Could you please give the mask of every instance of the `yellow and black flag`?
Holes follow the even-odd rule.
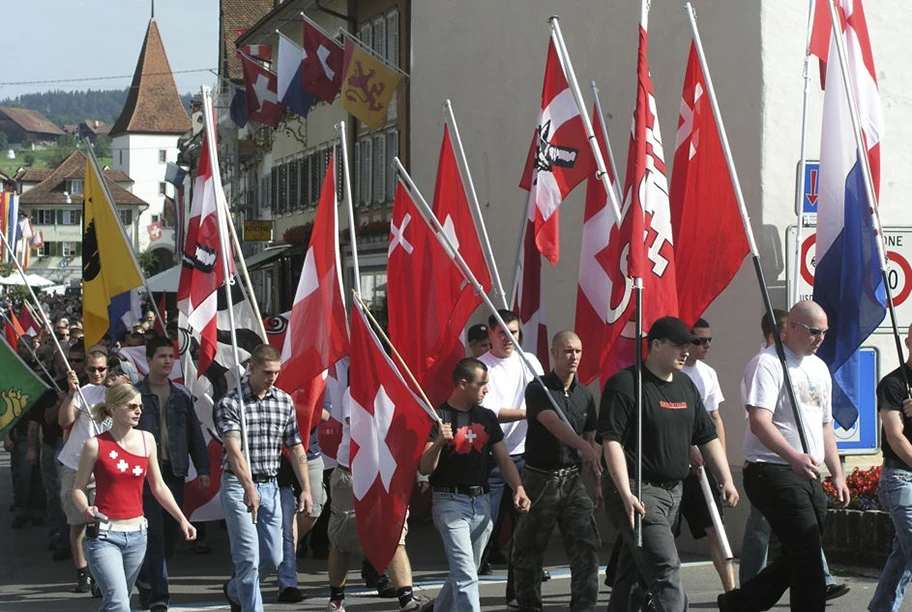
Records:
[[[137,266],[131,248],[126,242],[114,204],[111,200],[97,162],[90,156],[87,163],[83,194],[83,316],[85,343],[87,347],[99,342],[110,328],[109,306],[114,298],[144,285],[143,277]]]
[[[393,68],[367,51],[352,39],[347,37],[345,43],[344,64],[341,91],[342,107],[372,130],[380,128],[386,119],[390,102],[403,76]]]

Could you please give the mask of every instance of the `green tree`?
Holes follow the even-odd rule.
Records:
[[[25,154],[24,159],[25,165],[30,167],[34,165],[36,160],[35,155],[33,154]]]
[[[112,156],[112,148],[110,140],[105,136],[98,136],[95,141],[94,148],[95,155],[99,158],[107,158]]]
[[[150,249],[137,254],[137,259],[144,276],[148,278],[155,275],[159,269],[159,259]]]
[[[4,132],[0,132],[0,149],[4,149],[5,150],[8,146],[9,142],[8,139],[8,135]]]

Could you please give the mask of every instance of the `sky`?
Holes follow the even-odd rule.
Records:
[[[7,31],[29,31],[28,35],[14,37],[6,47],[0,78],[0,99],[28,93],[52,90],[116,89],[129,87],[151,14],[152,0],[26,0],[4,3],[3,18]],[[155,16],[173,72],[203,70],[174,75],[179,93],[198,92],[201,85],[215,86],[215,72],[217,64],[219,0],[155,0]],[[64,82],[13,85],[14,82],[58,81]],[[114,80],[98,78],[120,76]]]

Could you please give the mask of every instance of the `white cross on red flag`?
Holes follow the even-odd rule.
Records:
[[[340,91],[343,76],[344,48],[336,41],[328,36],[312,24],[305,21],[303,28],[303,46],[306,56],[304,60],[302,71],[302,85],[305,90],[331,104]]]
[[[724,156],[721,142],[696,49],[692,43],[690,50],[682,95],[670,195],[673,226],[679,317],[689,325],[693,325],[711,303],[729,284],[741,266],[749,250],[734,189]]]
[[[530,200],[536,204],[529,209],[530,218],[534,223],[535,244],[540,253],[554,265],[559,259],[559,238],[558,207],[568,194],[595,169],[594,160],[588,143],[583,121],[560,63],[552,40],[548,52],[542,92],[541,110],[527,160],[520,187],[530,192]]]
[[[378,571],[384,571],[394,555],[406,517],[420,458],[433,423],[430,409],[409,388],[381,346],[357,302],[351,313],[351,372],[358,372],[350,380],[351,410],[351,467],[357,528],[364,554]]]
[[[248,114],[249,119],[276,128],[284,115],[285,107],[279,100],[277,75],[243,54],[240,54],[243,71]]]

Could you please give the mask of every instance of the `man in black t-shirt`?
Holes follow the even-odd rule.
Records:
[[[912,326],[909,327],[905,343],[910,355],[906,362],[883,378],[877,388],[878,407],[882,425],[881,445],[884,458],[879,487],[879,497],[894,523],[895,532],[893,549],[881,574],[877,588],[869,605],[868,610],[898,610],[901,605],[909,574],[912,570],[912,519],[908,502],[912,489],[912,422],[908,416],[912,408],[912,401],[909,397],[908,381],[912,380]]]
[[[479,406],[487,391],[487,367],[475,358],[467,358],[458,362],[453,372],[454,388],[447,402],[437,409],[440,420],[433,428],[420,461],[419,470],[424,475],[430,474],[429,481],[433,491],[433,520],[443,540],[449,567],[448,578],[434,604],[436,610],[480,610],[477,572],[483,550],[492,529],[491,512],[487,481],[494,459],[514,493],[513,502],[518,511],[527,511],[530,503],[520,480],[519,474],[503,443],[503,432],[493,411]]]
[[[694,336],[684,322],[674,317],[663,317],[654,323],[647,337],[649,351],[642,369],[642,496],[638,499],[634,493],[637,446],[636,380],[633,366],[618,373],[608,381],[603,392],[599,414],[598,435],[602,443],[607,467],[604,482],[608,517],[620,531],[623,542],[617,573],[608,608],[610,612],[641,609],[645,595],[638,587],[638,577],[642,579],[658,609],[668,612],[683,612],[687,607],[687,599],[680,581],[680,563],[672,531],[681,498],[682,482],[689,472],[689,450],[692,445],[698,446],[720,485],[722,503],[733,507],[738,500],[724,452],[694,383],[680,371],[686,361]],[[636,545],[634,534],[635,514],[642,515],[642,548]]]
[[[582,353],[581,340],[573,331],[560,331],[552,339],[551,355],[554,369],[541,379],[548,391],[537,381],[532,381],[526,388],[525,396],[528,427],[522,480],[527,492],[535,501],[528,515],[520,517],[514,535],[513,558],[518,609],[529,612],[542,610],[541,577],[545,550],[555,525],[559,526],[571,569],[571,594],[570,609],[574,612],[595,611],[598,597],[598,552],[601,542],[594,520],[594,505],[587,492],[580,473],[584,463],[598,469],[598,450],[595,445],[596,409],[592,394],[575,379]],[[570,424],[565,423],[554,409],[549,394]]]

